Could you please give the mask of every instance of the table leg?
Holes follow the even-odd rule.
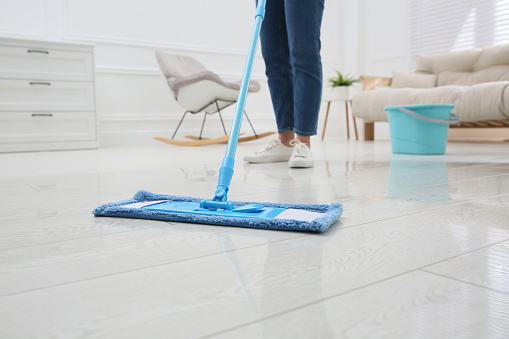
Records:
[[[345,102],[346,115],[346,119],[347,133],[347,139],[349,139],[349,126],[348,109],[348,102]]]
[[[358,133],[356,123],[355,117],[352,114],[352,120],[353,120],[355,135],[357,141],[358,139]],[[347,113],[348,111],[348,105],[347,107]]]
[[[324,140],[324,137],[327,123],[329,112],[331,102],[329,100],[328,102],[326,113],[326,115],[324,123],[323,131],[322,136],[322,140]]]

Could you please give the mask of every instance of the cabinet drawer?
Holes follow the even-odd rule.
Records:
[[[0,143],[44,142],[61,141],[75,141],[96,140],[96,135],[95,116],[94,112],[4,112],[0,112]]]
[[[35,47],[26,47],[0,46],[0,77],[14,79],[44,79],[57,80],[80,81],[93,81],[93,66],[92,53],[73,51],[66,51]]]
[[[0,111],[30,111],[34,110],[87,111],[94,110],[94,88],[92,83],[80,82],[73,82],[14,80],[0,80]]]

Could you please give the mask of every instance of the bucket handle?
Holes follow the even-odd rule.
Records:
[[[459,116],[455,115],[456,114],[451,113],[451,118],[447,120],[436,119],[419,114],[413,111],[407,109],[403,107],[398,108],[400,111],[416,118],[435,123],[450,125],[458,124],[460,120]]]

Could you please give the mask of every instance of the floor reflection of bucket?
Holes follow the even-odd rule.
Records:
[[[445,159],[436,159],[425,161],[420,160],[412,161],[408,157],[400,159],[394,156],[391,160],[387,198],[391,199],[432,203],[450,201],[448,185],[447,169]]]

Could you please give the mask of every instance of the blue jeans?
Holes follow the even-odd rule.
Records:
[[[321,45],[320,38],[320,31],[324,5],[324,0],[267,0],[265,17],[262,25],[260,34],[262,53],[265,62],[269,88],[277,123],[278,133],[292,131],[301,136],[311,136],[316,134],[322,91],[322,66],[320,52]]]

